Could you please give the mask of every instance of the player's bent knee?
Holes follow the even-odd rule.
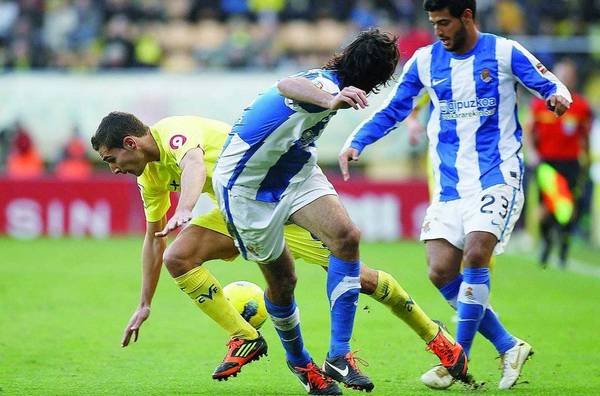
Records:
[[[337,257],[344,258],[352,257],[358,255],[358,250],[361,234],[359,228],[352,224],[340,231],[334,241],[329,244],[332,254]]]
[[[491,257],[491,253],[483,247],[479,246],[474,246],[465,251],[464,256],[464,262],[465,266],[472,267],[483,267],[488,266]]]
[[[457,274],[443,268],[436,267],[430,266],[429,269],[428,276],[431,282],[438,288],[442,287],[454,279],[457,275]]]
[[[184,255],[179,251],[171,246],[164,252],[163,257],[163,262],[171,275],[171,276],[175,277],[180,276],[186,273],[195,267],[197,263],[192,263],[186,255]]]

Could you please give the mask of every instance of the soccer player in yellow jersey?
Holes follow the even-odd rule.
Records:
[[[192,210],[201,193],[206,193],[214,200],[211,180],[214,164],[231,128],[228,124],[214,120],[191,116],[167,117],[149,128],[132,114],[113,111],[103,119],[91,140],[92,146],[115,174],[131,174],[136,175],[141,192],[147,224],[142,251],[142,284],[141,299],[125,330],[122,342],[123,347],[128,345],[132,336],[136,342],[140,326],[149,317],[151,303],[159,278],[162,261],[179,287],[193,300],[196,305],[228,332],[231,338],[227,355],[213,373],[213,379],[225,379],[238,373],[243,365],[257,359],[267,352],[267,345],[258,332],[244,320],[223,295],[221,285],[202,264],[207,261],[217,259],[229,260],[239,255],[218,208],[193,219]],[[407,323],[427,344],[428,348],[438,356],[444,366],[451,368],[454,357],[462,353],[462,348],[434,322],[430,320],[393,277],[385,272],[374,270],[362,264],[360,273],[361,291],[390,308],[393,313]],[[286,241],[294,257],[327,268],[329,251],[308,232],[296,225],[287,225],[285,229]],[[166,214],[170,206],[169,194],[174,191],[181,193],[174,215],[167,221]],[[168,248],[164,237],[177,228],[185,226]]]

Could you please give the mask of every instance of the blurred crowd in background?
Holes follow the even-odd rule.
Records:
[[[361,30],[376,26],[397,35],[402,61],[406,61],[416,49],[436,40],[420,0],[85,0],[0,0],[0,69],[5,72],[34,70],[94,73],[99,71],[152,70],[179,72],[200,72],[204,70],[260,70],[282,68],[298,70],[319,66],[338,48]],[[538,40],[525,44],[549,69],[566,54],[577,63],[578,71],[578,89],[588,97],[593,107],[600,107],[600,75],[594,72],[600,64],[600,45],[596,45],[594,37],[600,37],[600,0],[561,0],[551,1],[529,0],[478,0],[477,5],[481,30],[524,39],[533,38]],[[0,163],[11,164],[6,161],[10,146],[24,148],[32,145],[34,139],[26,137],[26,128],[18,122],[0,132]],[[565,40],[562,45],[571,52],[560,52],[559,38]],[[83,149],[65,148],[65,157],[69,151],[87,151]],[[421,153],[422,144],[414,149]]]
[[[32,133],[28,128],[18,121],[13,126],[0,131],[0,165],[0,169],[4,167],[4,174],[16,179],[24,179],[37,178],[51,173],[62,179],[81,179],[89,177],[94,169],[94,164],[88,155],[89,149],[89,140],[84,138],[76,128],[60,150],[60,154],[56,158],[56,162],[47,164],[39,151]]]
[[[204,70],[265,70],[283,68],[299,70],[319,66],[339,47],[350,40],[358,31],[377,26],[396,35],[403,62],[417,49],[434,41],[433,31],[422,8],[422,0],[89,0],[0,0],[0,71],[62,71],[74,73],[123,70],[153,70],[177,72],[200,72]],[[478,20],[483,31],[516,37],[520,40],[538,40],[524,43],[549,69],[566,54],[577,63],[578,70],[578,89],[588,97],[593,107],[600,107],[600,42],[600,0],[561,0],[551,1],[529,0],[478,0]],[[0,161],[7,158],[10,136],[24,148],[26,138],[19,137],[26,128],[18,123],[0,132],[0,140],[5,143],[0,151]]]
[[[47,69],[90,70],[132,68],[156,68],[178,71],[191,71],[214,67],[243,68],[269,68],[290,65],[301,68],[318,64],[358,30],[378,26],[401,36],[400,45],[405,59],[419,46],[429,43],[433,38],[420,0],[109,0],[0,0],[0,70]],[[544,35],[566,37],[592,37],[594,31],[600,28],[600,1],[594,0],[479,0],[478,17],[482,30],[505,35]],[[550,54],[539,54],[544,58],[550,58]],[[585,64],[586,69],[591,70],[593,65]]]
[[[339,47],[350,40],[358,31],[371,27],[379,27],[399,36],[398,45],[404,62],[418,48],[434,41],[433,31],[422,8],[422,0],[92,0],[0,0],[0,71],[61,71],[73,73],[93,73],[101,71],[150,70],[177,72],[201,72],[205,70],[268,70],[279,68],[298,70],[319,66]],[[596,0],[478,0],[478,20],[483,31],[516,37],[549,68],[566,55],[576,62],[578,70],[578,90],[584,93],[594,109],[600,107],[600,17],[600,1]],[[4,149],[0,149],[0,161],[8,155],[9,137],[25,127],[17,124],[0,132],[0,141],[4,140]]]

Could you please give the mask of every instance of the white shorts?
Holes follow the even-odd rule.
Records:
[[[337,195],[336,191],[327,179],[319,167],[315,166],[311,173],[305,180],[290,186],[278,202],[264,202],[249,198],[247,192],[236,193],[236,186],[228,191],[214,179],[214,190],[221,210],[226,221],[230,233],[234,238],[235,243],[239,250],[246,259],[262,263],[270,262],[278,258],[282,253],[285,245],[284,236],[284,227],[293,213],[319,198],[328,195]]]
[[[522,210],[524,202],[523,191],[508,185],[501,184],[493,186],[473,196],[445,202],[436,201],[431,204],[427,210],[422,226],[420,238],[423,241],[435,239],[445,239],[460,250],[464,249],[466,235],[474,231],[482,231],[494,234],[497,238],[498,242],[494,250],[494,254],[499,254],[503,252]]]

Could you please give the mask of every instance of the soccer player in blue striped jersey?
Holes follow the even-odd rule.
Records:
[[[318,166],[315,142],[338,110],[351,107],[357,110],[367,106],[367,95],[386,83],[394,73],[398,58],[394,37],[372,29],[362,33],[323,67],[283,79],[259,96],[244,112],[233,128],[215,167],[213,183],[219,206],[241,253],[244,257],[258,263],[267,281],[265,296],[266,306],[285,349],[289,367],[299,378],[310,394],[336,394],[340,391],[330,377],[354,388],[370,391],[373,387],[372,381],[357,368],[349,345],[360,288],[359,230],[352,222],[333,188]],[[331,345],[322,371],[317,367],[304,347],[300,330],[300,319],[293,293],[296,281],[293,261],[283,238],[283,227],[290,221],[308,230],[325,244],[331,252],[327,275],[327,293],[330,303],[331,327]]]
[[[426,92],[431,99],[431,113],[427,128],[429,147],[436,189],[422,226],[421,240],[425,240],[430,279],[458,314],[457,340],[468,352],[477,331],[493,343],[502,358],[503,366],[499,388],[507,389],[515,384],[532,349],[529,344],[512,336],[503,326],[489,304],[490,286],[489,265],[492,254],[502,253],[523,206],[522,177],[523,173],[522,144],[522,131],[517,118],[517,84],[521,84],[535,95],[546,100],[548,107],[559,117],[569,108],[572,98],[567,88],[528,51],[515,41],[478,31],[475,21],[476,5],[475,0],[425,0],[424,5],[439,41],[418,50],[406,64],[396,88],[382,108],[358,127],[348,139],[339,157],[342,174],[348,180],[348,162],[357,159],[365,147],[386,135],[409,115],[421,95]],[[422,380],[431,387],[442,388],[450,386],[453,381],[444,368],[436,367],[423,375]],[[461,260],[465,269],[460,273]]]

